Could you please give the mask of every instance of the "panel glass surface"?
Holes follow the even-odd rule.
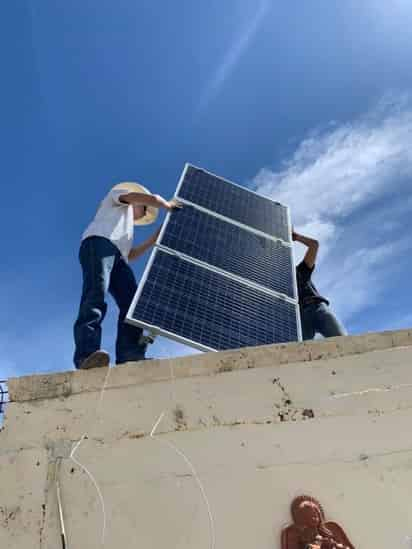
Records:
[[[293,270],[292,249],[278,241],[274,241],[222,220],[190,206],[186,205],[183,209],[172,213],[160,243],[162,245],[214,266],[275,291],[294,298]]]
[[[274,343],[293,341],[298,339],[296,320],[296,306],[281,299],[249,287],[244,284],[160,250],[156,250],[154,260],[133,313],[133,319],[154,326],[191,341],[216,350],[220,350]]]
[[[192,166],[188,166],[182,183],[178,192],[178,196],[200,206],[273,236],[289,241],[287,208],[268,199],[240,187]]]

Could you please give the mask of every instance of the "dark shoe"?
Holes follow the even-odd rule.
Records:
[[[109,367],[110,361],[110,356],[107,352],[102,350],[98,350],[91,354],[84,360],[81,363],[78,367],[78,369],[88,369],[104,367]]]

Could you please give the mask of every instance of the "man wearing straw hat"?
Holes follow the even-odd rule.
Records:
[[[138,342],[143,332],[140,328],[125,323],[124,320],[137,288],[134,273],[127,262],[139,257],[156,242],[160,229],[140,245],[133,247],[134,226],[150,224],[156,220],[159,208],[170,210],[182,207],[176,200],[167,201],[158,195],[151,194],[145,187],[137,183],[125,182],[114,186],[101,203],[93,220],[83,234],[79,255],[83,276],[83,287],[78,316],[74,326],[75,351],[73,360],[77,369],[85,369],[108,366],[110,358],[106,351],[100,350],[101,338],[101,326],[107,307],[105,300],[107,292],[111,293],[119,309],[116,346],[116,364],[145,359],[146,346]]]

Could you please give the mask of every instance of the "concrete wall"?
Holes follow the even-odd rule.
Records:
[[[357,549],[410,548],[405,539],[412,534],[412,432],[412,330],[305,343],[282,345],[126,365],[118,368],[13,379],[9,384],[11,401],[0,437],[0,549],[55,549],[61,547],[55,480],[58,471],[69,549],[102,547],[102,506],[97,490],[84,468],[94,476],[104,500],[106,521],[104,547],[115,549],[134,547],[161,549],[280,549],[280,530],[290,521],[289,506],[294,496],[306,493],[319,497],[329,519],[340,522]],[[213,520],[215,543],[211,541],[210,516],[197,480],[201,480]],[[165,413],[152,438],[150,433],[161,413]],[[71,449],[84,434],[84,438],[71,459]]]

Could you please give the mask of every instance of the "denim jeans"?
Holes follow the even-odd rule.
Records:
[[[125,323],[124,320],[137,288],[134,273],[117,248],[110,240],[102,237],[92,236],[83,241],[80,248],[79,258],[83,273],[83,287],[78,317],[74,326],[75,351],[74,356],[75,367],[79,367],[82,361],[95,351],[100,349],[101,341],[101,325],[106,313],[107,307],[105,299],[108,291],[112,295],[119,309],[116,345],[116,363],[120,363],[144,359],[146,346],[139,344],[139,339],[142,334],[142,329]]]
[[[316,333],[318,333],[325,337],[330,337],[348,335],[345,329],[328,306],[322,302],[308,305],[300,309],[301,316],[302,332],[303,340],[313,339]]]

